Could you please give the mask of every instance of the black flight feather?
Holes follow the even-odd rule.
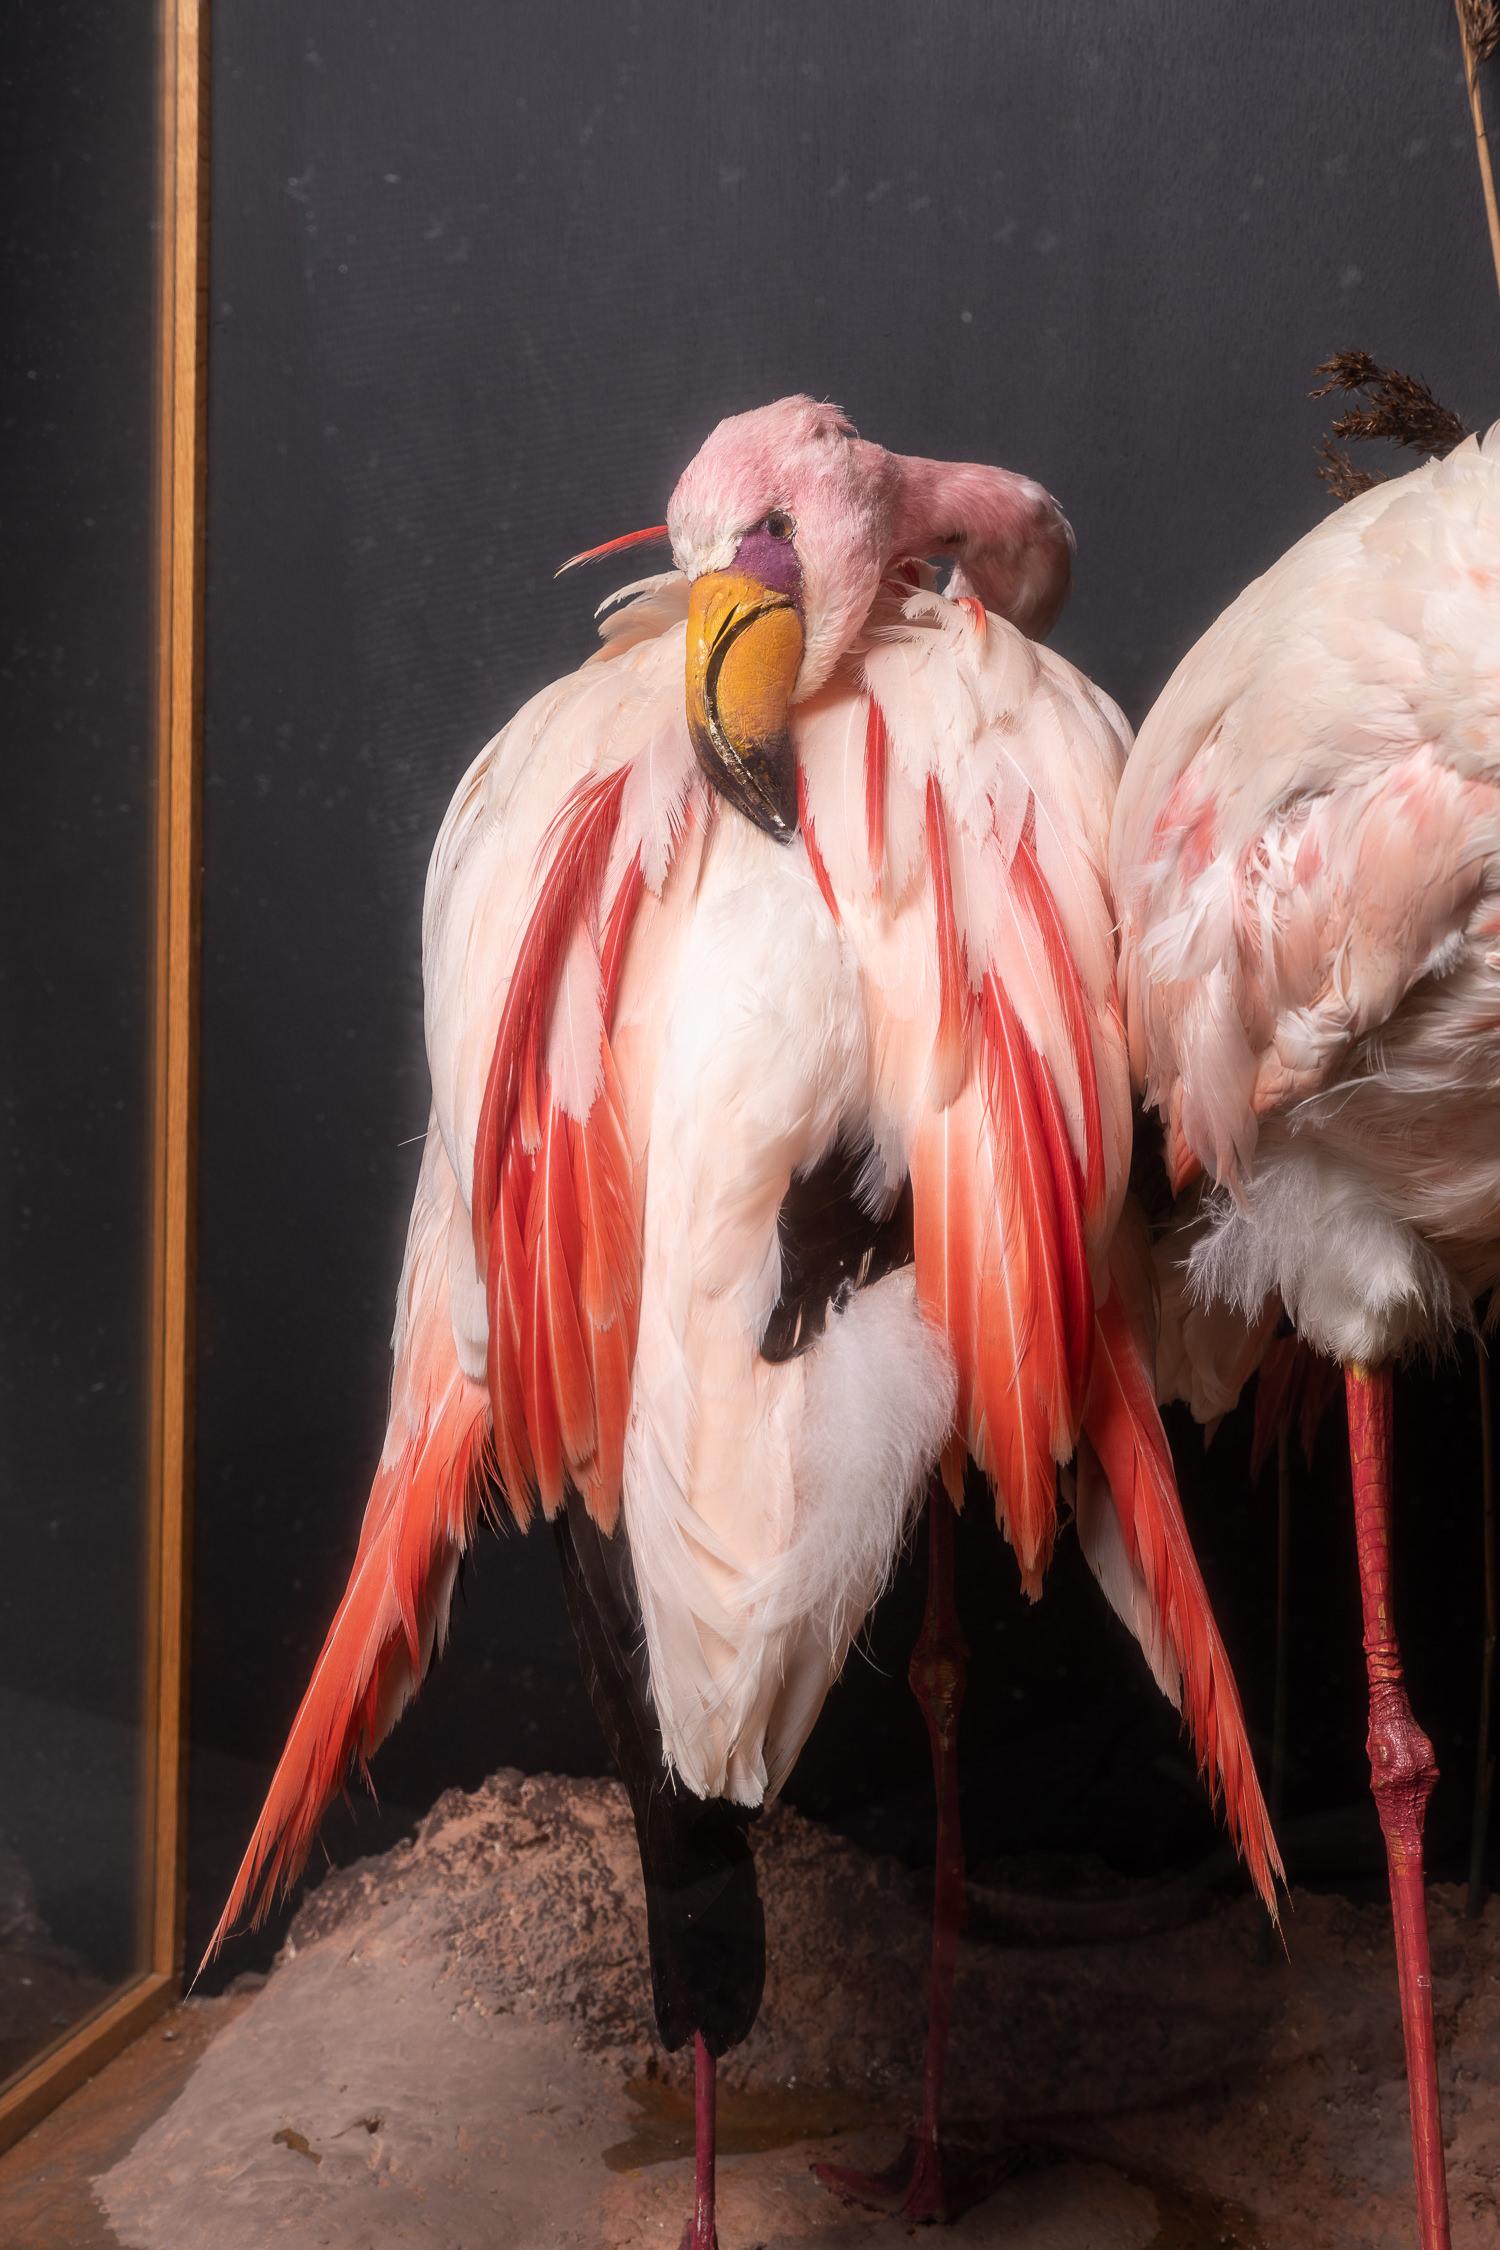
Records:
[[[636,1583],[623,1526],[610,1536],[600,1533],[577,1494],[571,1492],[554,1525],[562,1563],[565,1597],[588,1692],[631,1801],[643,1870],[655,2011],[663,2045],[673,2052],[698,2031],[716,2057],[745,2038],[758,2013],[766,1970],[764,1920],[748,1833],[753,1813],[719,1798],[701,1799],[677,1785],[668,1771],[652,1701]]]
[[[781,1294],[762,1335],[760,1355],[769,1362],[784,1362],[807,1350],[824,1331],[831,1305],[842,1306],[855,1291],[914,1261],[913,1214],[909,1182],[882,1215],[872,1215],[858,1189],[868,1151],[839,1143],[818,1165],[792,1179],[779,1214],[782,1273]]]

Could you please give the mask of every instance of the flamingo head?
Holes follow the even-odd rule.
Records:
[[[676,561],[691,582],[686,649],[687,717],[700,764],[721,793],[774,837],[790,838],[797,826],[795,765],[788,726],[788,707],[824,683],[867,615],[888,556],[894,499],[894,457],[860,442],[839,409],[796,396],[720,422],[683,474],[668,505],[668,525]]]
[[[596,555],[665,532],[690,589],[686,644],[686,717],[700,764],[714,787],[752,822],[783,841],[797,832],[796,770],[787,715],[793,704],[817,691],[857,640],[884,576],[902,557],[951,556],[956,564],[948,592],[972,594],[1030,634],[1046,631],[1068,590],[1073,538],[1058,506],[1041,487],[1003,470],[900,456],[860,439],[839,408],[800,395],[721,421],[683,473],[669,503],[666,526],[590,551]]]

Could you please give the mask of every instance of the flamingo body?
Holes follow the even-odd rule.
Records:
[[[1368,1759],[1388,1860],[1409,2084],[1417,2206],[1423,2250],[1449,2250],[1431,1970],[1423,1881],[1423,1823],[1438,1767],[1408,1701],[1395,1625],[1391,1565],[1391,1363],[1414,1346],[1441,1344],[1500,1273],[1500,431],[1360,497],[1308,535],[1233,604],[1181,663],[1143,727],[1117,799],[1111,848],[1133,1069],[1164,1117],[1173,1183],[1198,1195],[1162,1252],[1174,1275],[1161,1379],[1206,1418],[1225,1410],[1266,1350],[1283,1307],[1306,1343],[1344,1364],[1369,1703]]]
[[[1048,495],[1001,470],[903,459],[858,440],[837,410],[797,398],[720,425],[683,477],[668,514],[676,566],[606,603],[599,652],[527,704],[464,775],[434,847],[424,911],[424,968],[432,1111],[399,1295],[390,1426],[355,1565],[220,1926],[297,1871],[328,1798],[394,1721],[441,1639],[459,1560],[485,1505],[555,1521],[584,1669],[630,1788],[648,1877],[659,2022],[669,2045],[699,2035],[701,2153],[712,2144],[711,2059],[754,2018],[762,1941],[744,1818],[783,1782],[905,1540],[935,1462],[957,1503],[967,1454],[985,1472],[1028,1591],[1038,1591],[1057,1531],[1057,1471],[1079,1452],[1078,1527],[1090,1563],[1185,1717],[1203,1770],[1266,1897],[1279,1871],[1232,1678],[1190,1549],[1149,1378],[1151,1290],[1125,1206],[1132,1117],[1104,857],[1126,732],[1113,704],[1035,641],[1065,593],[1072,539]],[[946,594],[924,557],[955,558]]]
[[[1167,1121],[1171,1167],[1180,1185],[1199,1170],[1223,1188],[1190,1251],[1196,1294],[1228,1300],[1252,1320],[1278,1295],[1306,1340],[1345,1363],[1380,1364],[1417,1343],[1441,1339],[1500,1275],[1500,644],[1500,426],[1485,439],[1363,495],[1316,528],[1238,598],[1181,663],[1143,727],[1119,792],[1111,846],[1133,1066]],[[1202,1356],[1236,1362],[1221,1331],[1202,1334]],[[1221,1404],[1234,1380],[1208,1385]]]

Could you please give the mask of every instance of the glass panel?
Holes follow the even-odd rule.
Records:
[[[143,1718],[147,1444],[152,936],[157,20],[152,0],[51,0],[5,11],[0,88],[6,351],[0,370],[0,734],[4,747],[4,816],[0,823],[0,1813],[0,2081],[146,1966]]]

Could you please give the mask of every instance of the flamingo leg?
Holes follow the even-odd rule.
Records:
[[[1391,1513],[1392,1382],[1390,1367],[1371,1370],[1351,1366],[1346,1372],[1351,1467],[1369,1693],[1368,1749],[1372,1785],[1386,1846],[1406,2056],[1421,2250],[1450,2250],[1450,2234],[1438,2091],[1430,1955],[1424,1886],[1423,1829],[1427,1804],[1438,1777],[1432,1746],[1415,1721],[1406,1690],[1394,1618],[1390,1549]]]
[[[1290,1423],[1284,1419],[1277,1433],[1277,1523],[1272,1742],[1268,1793],[1268,1804],[1273,1832],[1280,1833],[1284,1810],[1289,1698],[1291,1462]],[[1260,1944],[1262,1960],[1268,1965],[1273,1961],[1280,1938],[1279,1926],[1267,1918],[1261,1929]]]
[[[719,2250],[716,2229],[716,2063],[700,2032],[695,2035],[694,2059],[695,2170],[693,2214],[681,2238],[680,2250]]]
[[[1290,1430],[1284,1423],[1277,1433],[1277,1518],[1273,1721],[1269,1805],[1272,1829],[1279,1832],[1284,1808],[1289,1696],[1291,1463]],[[1275,1927],[1267,1921],[1268,1935]]]
[[[948,2223],[977,2195],[957,2193],[946,2175],[941,2140],[943,2090],[958,1942],[965,1904],[965,1877],[958,1789],[957,1730],[967,1673],[967,1647],[959,1626],[954,1598],[953,1511],[944,1489],[935,1481],[928,1505],[928,1583],[923,1625],[910,1662],[908,1679],[926,1721],[932,1755],[937,1812],[936,1858],[928,2007],[929,2015],[921,2115],[915,2134],[890,2169],[873,2175],[842,2166],[820,2164],[813,2167],[821,2182],[844,2200],[902,2216],[910,2223]],[[991,2183],[988,2176],[973,2184],[982,2195]]]
[[[1483,1340],[1476,1338],[1482,1474],[1481,1489],[1483,1598],[1484,1619],[1476,1745],[1474,1797],[1467,1910],[1471,1920],[1480,1917],[1485,1901],[1489,1821],[1496,1765],[1491,1746],[1491,1724],[1497,1644],[1497,1575],[1493,1432],[1489,1379],[1489,1351]]]

